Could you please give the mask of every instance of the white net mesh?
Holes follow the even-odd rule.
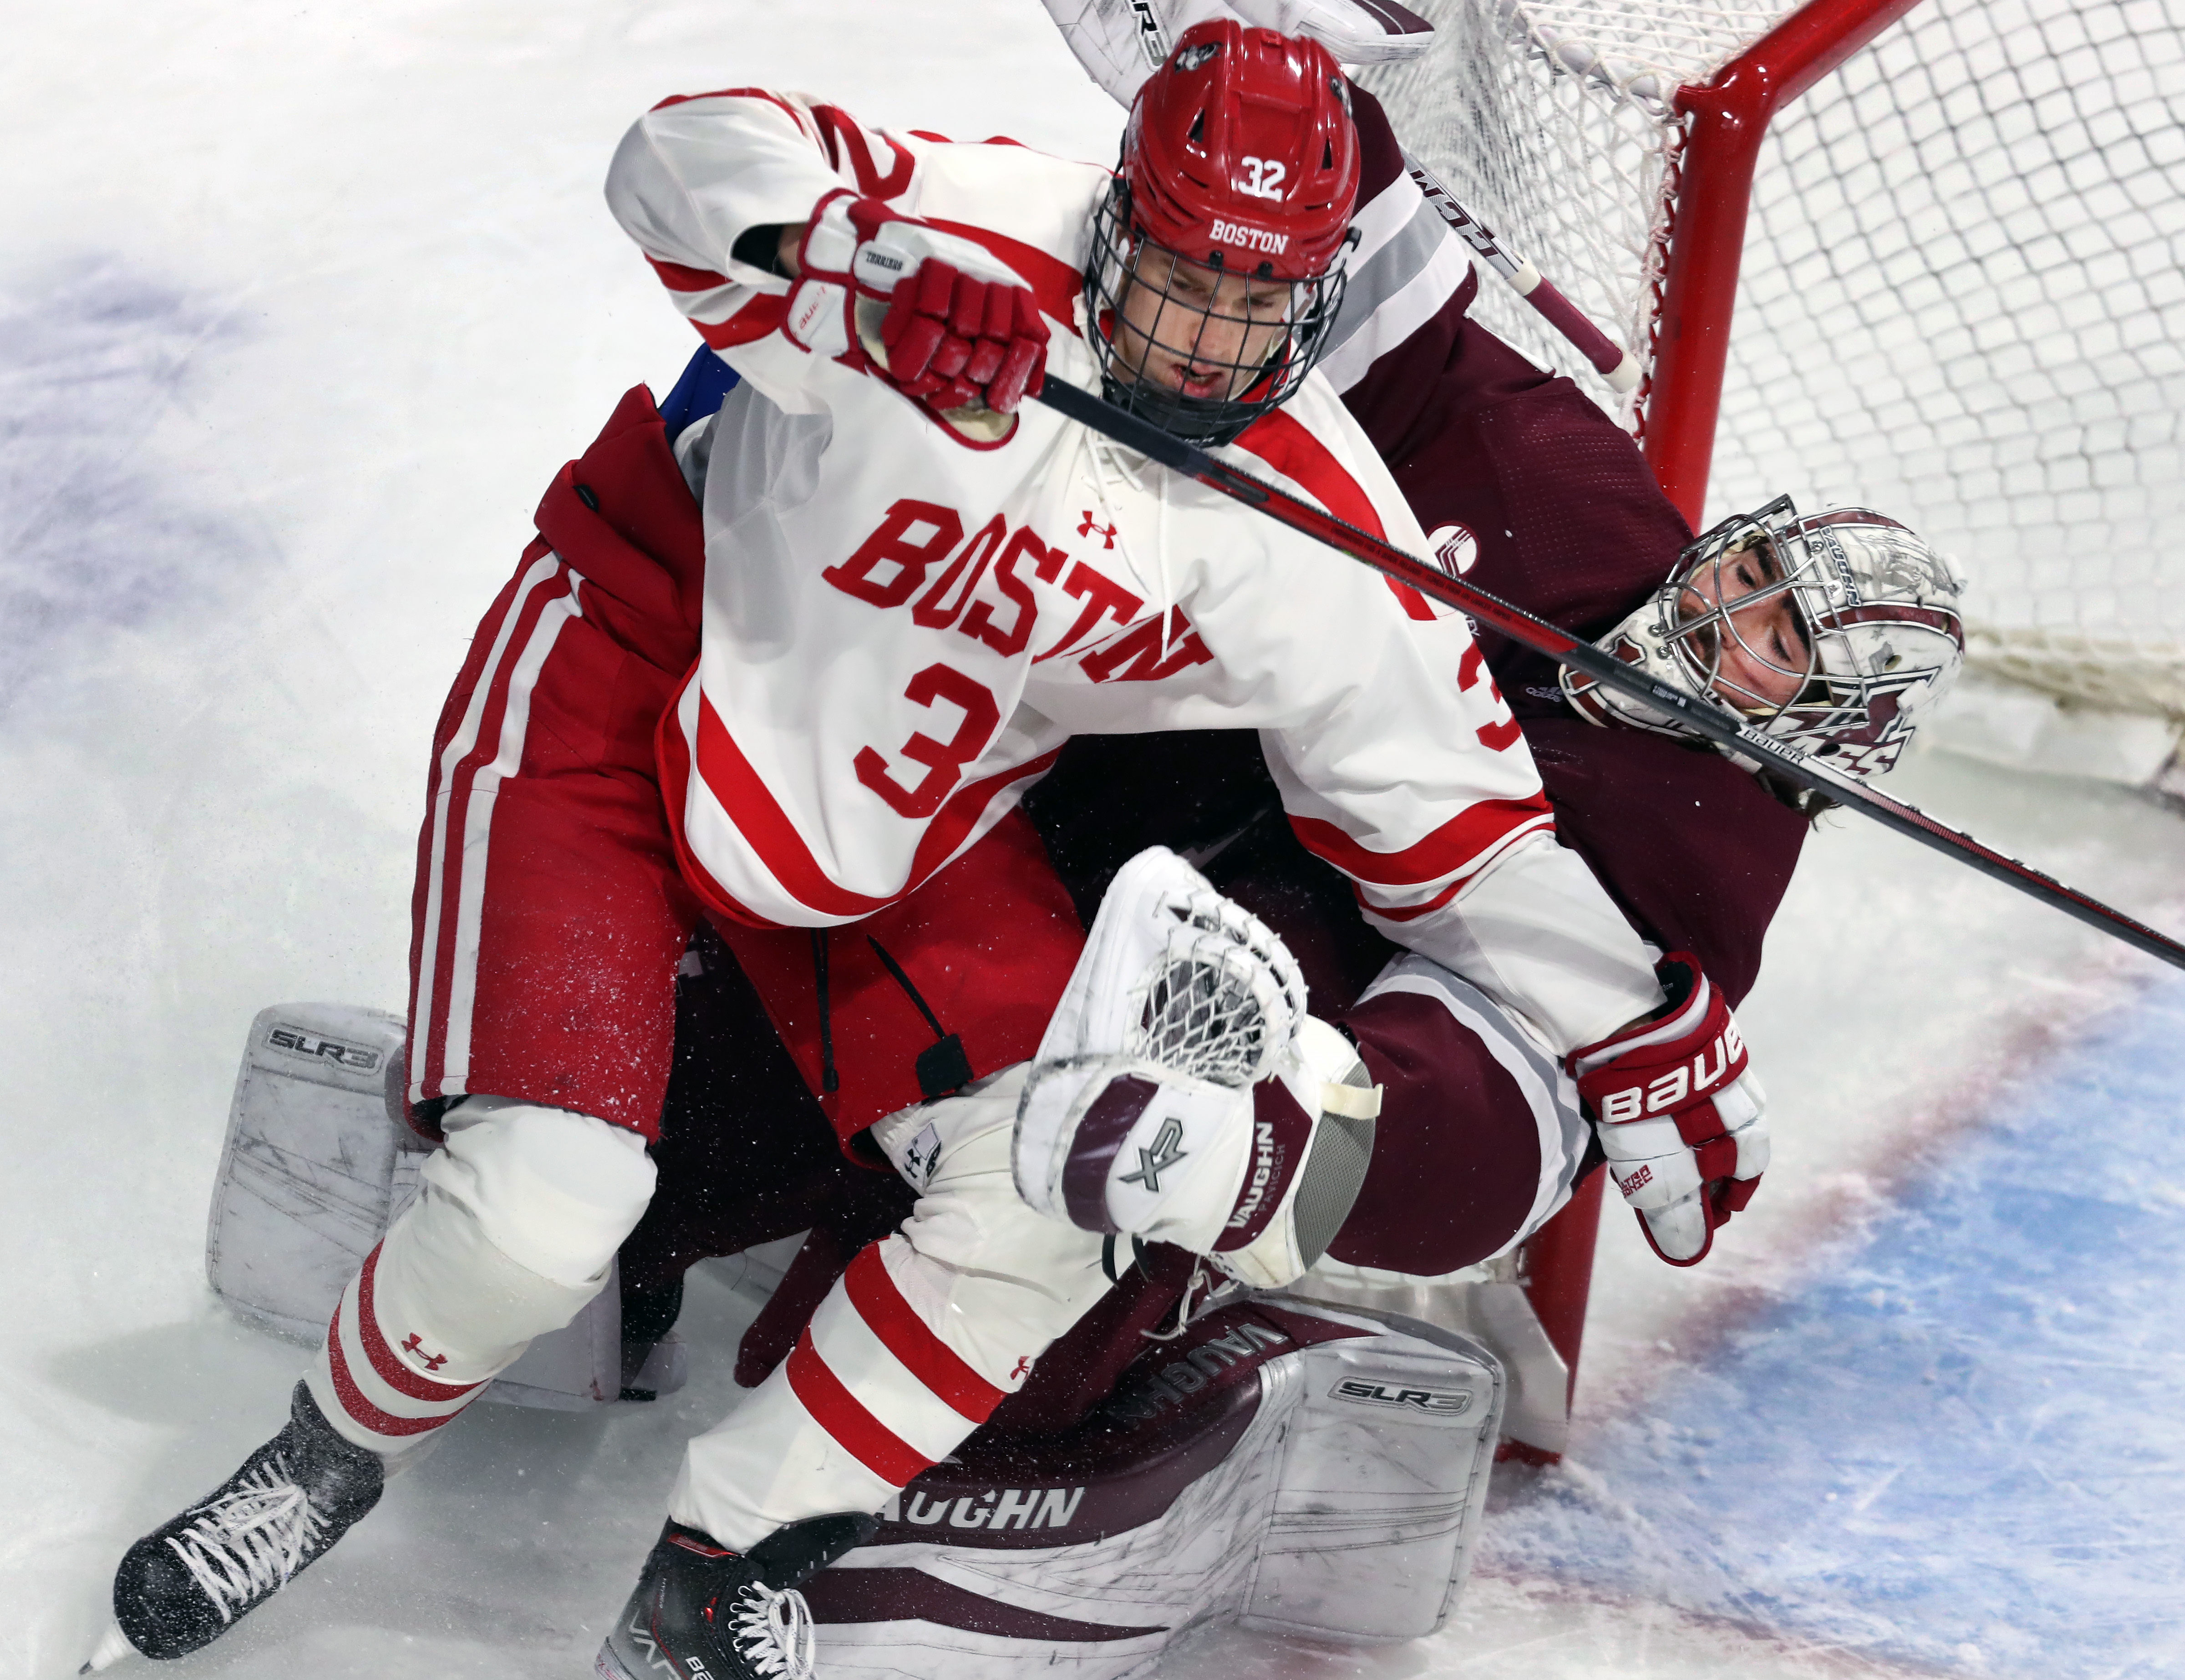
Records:
[[[2184,403],[2185,42],[2179,5],[2138,0],[1930,0],[1774,124],[1758,176],[1710,500],[1710,515],[1789,488],[1804,502],[1864,500],[1892,511],[1967,564],[1975,658],[2001,673],[2093,704],[2185,714],[2185,474],[2178,412]]]
[[[1702,81],[1792,8],[1791,3],[1632,3],[1632,0],[1430,0],[1414,7],[1436,25],[1437,42],[1422,60],[1363,73],[1360,78],[1387,103],[1404,143],[1516,251],[1532,259],[1563,293],[1645,364],[1663,255],[1664,191],[1682,126],[1668,103],[1679,87]],[[1535,360],[1569,371],[1602,405],[1631,417],[1602,379],[1511,291],[1487,275],[1474,315]]]
[[[1774,121],[1759,166],[1717,441],[1708,519],[1791,492],[1802,506],[1863,501],[1899,516],[1966,563],[1976,664],[2086,704],[2185,716],[2185,0],[1928,0]],[[1660,268],[1660,209],[1681,131],[1664,102],[1672,85],[1702,81],[1791,8],[1508,4],[1506,0],[1429,0],[1444,38],[1426,61],[1375,77],[1406,140],[1471,207],[1644,360]],[[1570,373],[1607,406],[1615,401],[1579,358],[1489,278],[1478,315],[1534,358]]]

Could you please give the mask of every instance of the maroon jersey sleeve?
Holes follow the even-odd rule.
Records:
[[[1378,359],[1344,393],[1437,550],[1460,558],[1467,580],[1590,640],[1598,638],[1642,604],[1668,575],[1691,534],[1627,433],[1569,381],[1540,370],[1469,315],[1480,280],[1475,271],[1456,282],[1439,310]],[[1805,823],[1713,749],[1580,722],[1563,701],[1555,662],[1489,631],[1478,642],[1513,712],[1523,721],[1565,843],[1579,850],[1637,928],[1668,948],[1690,949],[1735,999],[1748,991],[1758,971],[1762,939],[1797,861]],[[1356,103],[1367,192],[1400,188],[1400,151],[1379,107],[1362,93]]]
[[[1344,399],[1372,436],[1433,546],[1472,553],[1465,579],[1589,640],[1607,632],[1668,577],[1691,532],[1657,483],[1634,441],[1568,379],[1545,374],[1464,313],[1474,278],[1417,337],[1422,354],[1441,356],[1430,393],[1413,391],[1421,372],[1386,356]],[[1478,641],[1514,710],[1521,717],[1560,709],[1555,663],[1488,631]]]
[[[1381,351],[1361,373],[1351,362],[1337,377],[1346,405],[1387,463],[1429,540],[1468,555],[1467,578],[1560,626],[1592,638],[1604,633],[1665,578],[1691,532],[1660,489],[1632,439],[1571,382],[1538,368],[1469,315],[1483,280],[1468,261],[1430,258],[1422,237],[1463,250],[1406,178],[1400,145],[1379,103],[1361,89],[1353,99],[1361,147],[1361,215],[1396,220],[1402,203],[1417,204],[1404,227],[1354,276],[1344,324]],[[1535,712],[1528,690],[1555,686],[1553,664],[1489,633],[1479,642],[1517,714]],[[1372,329],[1388,313],[1408,319],[1429,272],[1450,288],[1439,309],[1411,331]]]
[[[1630,730],[1599,728],[1572,717],[1528,721],[1525,732],[1556,812],[1560,839],[1581,854],[1635,927],[1667,949],[1690,950],[1734,1004],[1742,1001],[1758,978],[1765,932],[1792,875],[1808,826],[1806,818],[1774,798],[1752,776],[1709,746]]]

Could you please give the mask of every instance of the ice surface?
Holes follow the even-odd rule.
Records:
[[[1871,1239],[1735,1330],[1709,1358],[1662,1386],[1646,1409],[1597,1419],[1581,1476],[1546,1478],[1535,1497],[1504,1510],[1495,1534],[1497,1568],[1525,1577],[1575,1578],[1871,1653],[1979,1672],[2070,1676],[2171,1675],[2185,1670],[2185,1526],[2179,1515],[2185,1471],[2185,1197],[2176,1154],[2177,1094],[2185,1072],[2185,977],[2117,1011],[1992,1107],[1985,1125],[1875,1221]]]
[[[216,1482],[280,1422],[298,1354],[222,1315],[202,1279],[203,1221],[237,1055],[256,1008],[305,996],[400,1006],[422,744],[473,622],[520,548],[538,493],[632,382],[672,378],[690,339],[598,202],[604,164],[623,125],[665,93],[766,80],[822,91],[877,119],[1105,156],[1118,124],[1028,0],[905,7],[416,0],[306,10],[259,0],[163,8],[79,0],[14,18],[0,70],[0,1051],[6,1268],[0,1311],[0,1677],[70,1673],[95,1633],[112,1564],[129,1540]],[[2178,1649],[2155,1613],[2175,1547],[2179,1328],[2161,1284],[2176,1272],[2181,1172],[2164,1151],[2179,1003],[2138,958],[1892,837],[1837,818],[1823,825],[1778,925],[1746,1026],[1775,1102],[1780,1158],[1760,1198],[1696,1274],[1659,1266],[1619,1213],[1607,1228],[1571,1463],[1499,1488],[1480,1572],[1456,1625],[1422,1646],[1339,1653],[1221,1635],[1174,1655],[1170,1674],[1572,1677],[2158,1672]],[[651,1538],[682,1438],[729,1404],[733,1338],[750,1309],[718,1274],[691,1288],[692,1385],[668,1403],[591,1418],[482,1408],[299,1588],[179,1672],[577,1676]],[[1927,757],[1899,777],[1914,797],[2160,923],[2185,925],[2185,828],[2132,797]]]

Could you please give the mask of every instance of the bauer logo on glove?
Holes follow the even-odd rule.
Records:
[[[1689,953],[1667,956],[1656,968],[1668,1001],[1658,1014],[1571,1054],[1569,1069],[1595,1122],[1612,1176],[1658,1256],[1675,1265],[1694,1265],[1709,1252],[1713,1231],[1747,1205],[1769,1160],[1763,1093],[1750,1070],[1745,1042],[1725,1002]]]
[[[1638,1119],[1649,1113],[1672,1113],[1691,1103],[1696,1094],[1712,1091],[1725,1080],[1742,1074],[1747,1063],[1743,1038],[1732,1018],[1710,1047],[1702,1047],[1688,1064],[1680,1059],[1665,1073],[1647,1080],[1642,1069],[1629,1085],[1602,1091],[1594,1098],[1599,1119],[1604,1123],[1617,1124]],[[1714,1061],[1711,1070],[1708,1066],[1711,1054]]]

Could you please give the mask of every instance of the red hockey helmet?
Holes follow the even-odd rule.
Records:
[[[1195,25],[1137,94],[1126,129],[1121,169],[1140,229],[1156,243],[1193,261],[1261,277],[1303,281],[1326,272],[1344,246],[1361,179],[1360,149],[1344,74],[1320,43],[1222,19]]]
[[[1340,304],[1361,164],[1347,82],[1320,44],[1223,19],[1194,25],[1138,92],[1126,131],[1118,176],[1095,216],[1084,287],[1107,397],[1183,438],[1208,445],[1226,443],[1294,394],[1320,355]]]

